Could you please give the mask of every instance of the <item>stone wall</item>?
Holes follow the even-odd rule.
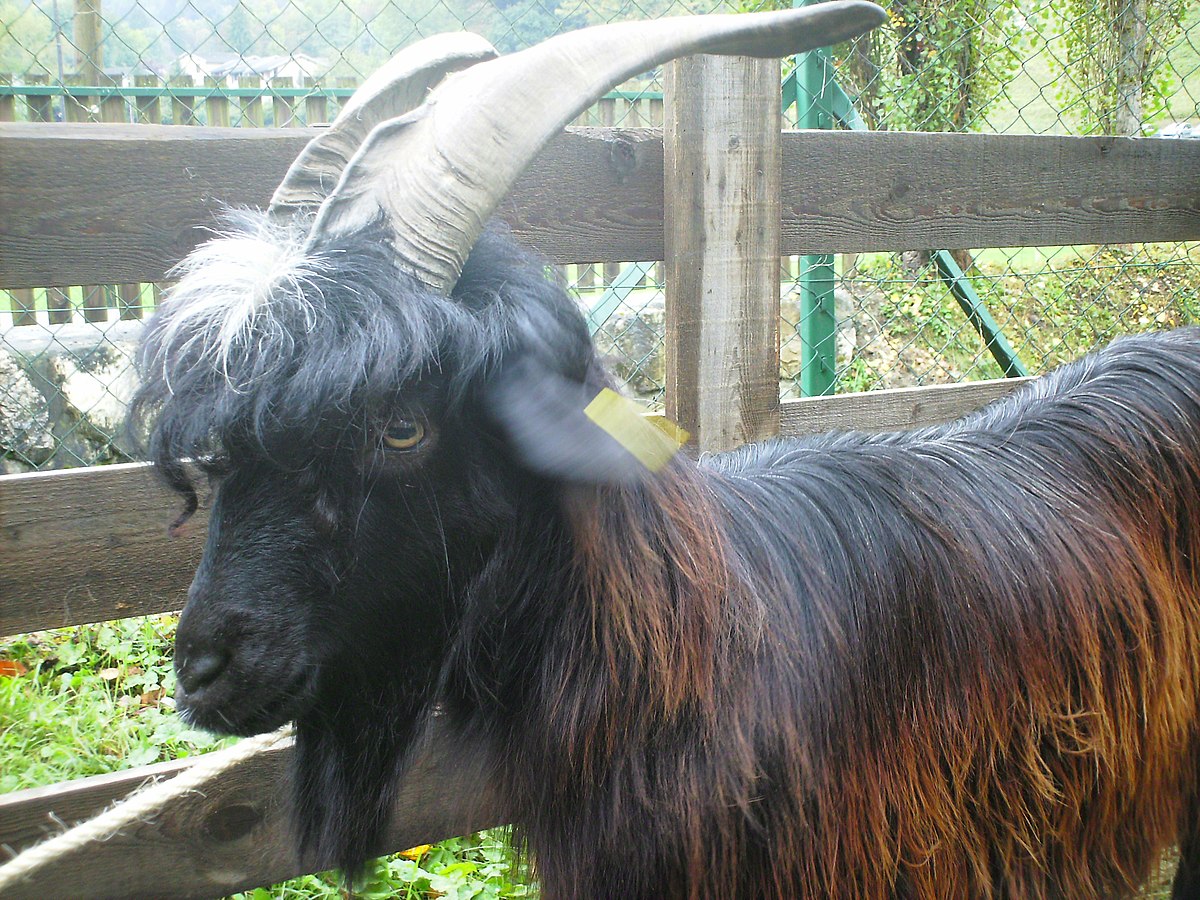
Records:
[[[129,450],[123,434],[125,410],[137,385],[132,360],[144,324],[136,320],[110,323],[12,327],[0,336],[0,474],[125,461]]]

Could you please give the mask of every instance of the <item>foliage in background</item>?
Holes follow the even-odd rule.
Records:
[[[982,125],[990,109],[1002,97],[1002,88],[1019,68],[1029,42],[1015,3],[996,0],[892,0],[886,4],[890,23],[849,43],[840,55],[839,76],[845,89],[858,98],[858,111],[871,130],[965,131]]]
[[[1175,73],[1165,66],[1168,50],[1180,36],[1188,0],[1065,0],[1054,7],[1061,18],[1063,41],[1066,47],[1060,96],[1068,102],[1079,99],[1073,108],[1083,134],[1142,135],[1144,123],[1156,121],[1167,108]]]
[[[1101,347],[1120,335],[1200,323],[1200,245],[1147,244],[1124,247],[1086,247],[980,252],[969,275],[983,302],[995,312],[1003,330],[1032,372],[1041,374],[1081,355],[1081,348]],[[845,362],[839,376],[854,383],[841,389],[905,386],[915,384],[1002,377],[1003,373],[987,352],[977,332],[968,324],[958,304],[930,266],[915,274],[906,271],[894,255],[873,253],[863,259],[850,279],[861,304],[847,314],[858,330],[854,359]]]

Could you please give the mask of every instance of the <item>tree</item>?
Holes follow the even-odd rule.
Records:
[[[221,36],[230,49],[242,56],[250,55],[257,41],[264,31],[262,24],[239,1],[223,22],[218,24]]]
[[[36,5],[15,0],[0,0],[0,71],[11,73],[39,73],[56,71],[54,40],[55,28],[51,17]]]
[[[890,27],[882,27],[849,43],[839,54],[839,71],[846,89],[858,97],[859,112],[872,129],[900,129],[930,131],[965,131],[982,123],[991,106],[1001,94],[1000,88],[1018,68],[1024,43],[1015,3],[996,0],[892,0],[888,6]]]
[[[1186,0],[1065,0],[1063,12],[1064,36],[1067,50],[1065,68],[1071,73],[1063,92],[1069,100],[1072,93],[1081,103],[1075,104],[1084,133],[1136,135],[1165,108],[1165,94],[1159,83],[1168,49],[1180,33],[1187,6]]]

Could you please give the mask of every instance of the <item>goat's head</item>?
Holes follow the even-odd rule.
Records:
[[[149,450],[168,480],[195,504],[187,458],[211,475],[215,488],[207,545],[177,634],[180,707],[205,728],[248,735],[303,716],[321,691],[358,678],[364,666],[385,670],[412,707],[427,701],[460,594],[515,518],[564,481],[604,482],[640,476],[640,463],[583,412],[606,382],[582,318],[568,295],[485,223],[523,168],[553,134],[611,86],[669,59],[698,51],[775,57],[841,41],[877,24],[883,13],[871,3],[843,0],[799,10],[611,25],[565,35],[500,60],[471,35],[424,42],[402,53],[358,92],[331,126],[299,156],[266,213],[241,214],[181,266],[180,280],[149,328],[141,359],[144,385],[134,409],[151,424]]]

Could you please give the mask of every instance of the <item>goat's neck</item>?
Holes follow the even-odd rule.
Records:
[[[739,632],[733,607],[740,589],[727,559],[726,542],[702,472],[682,459],[654,478],[636,485],[568,487],[558,492],[556,508],[523,512],[512,535],[502,540],[472,589],[445,682],[446,696],[469,717],[545,734],[547,753],[579,753],[573,765],[598,765],[621,744],[680,722],[715,719],[713,679],[721,667],[720,656],[744,650],[728,637]],[[618,727],[606,712],[618,704],[623,710],[637,710],[637,720],[623,719]]]

